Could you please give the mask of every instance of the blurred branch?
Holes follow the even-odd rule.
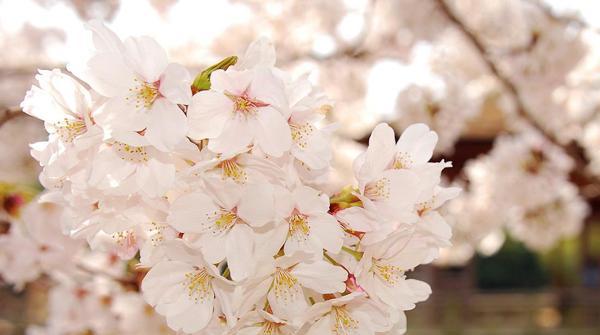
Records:
[[[544,127],[536,120],[532,117],[528,111],[520,93],[516,86],[508,76],[501,72],[489,53],[483,43],[476,34],[464,24],[447,4],[445,0],[435,0],[439,5],[440,8],[450,21],[457,27],[476,49],[492,74],[499,80],[512,97],[514,101],[518,115],[526,120],[552,142],[557,145],[562,147],[563,145],[556,139],[554,135],[546,131]]]
[[[595,177],[586,172],[585,169],[588,163],[580,147],[574,143],[565,144],[560,142],[554,135],[543,127],[528,110],[526,105],[515,83],[505,74],[501,71],[492,58],[484,44],[479,38],[476,33],[466,26],[466,25],[450,7],[445,0],[435,0],[443,14],[456,26],[471,43],[478,52],[491,73],[498,79],[512,97],[515,104],[517,115],[528,123],[553,144],[564,149],[564,151],[575,161],[575,167],[572,172],[571,177],[574,182],[581,187],[582,194],[588,198],[597,196],[597,194],[592,195],[587,192],[583,192],[591,186],[600,185],[600,181]]]
[[[17,110],[5,109],[0,116],[0,127],[1,127],[6,123],[12,119],[18,117],[22,115],[25,115],[19,110]]]

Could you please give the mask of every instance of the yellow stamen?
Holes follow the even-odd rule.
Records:
[[[213,225],[209,229],[214,235],[219,234],[226,231],[234,225],[238,219],[237,215],[233,212],[224,209],[220,209],[212,213],[206,215],[209,222],[213,222]]]
[[[414,164],[412,163],[414,163],[409,153],[404,152],[401,152],[397,153],[393,163],[392,164],[392,168],[395,169],[403,169],[408,168]]]
[[[381,279],[387,283],[391,285],[395,285],[402,279],[404,275],[404,271],[400,267],[392,265],[386,264],[382,264],[373,259],[373,264],[370,270],[377,275]]]
[[[358,329],[359,321],[353,318],[344,306],[333,306],[332,311],[335,321],[332,327],[332,332],[337,335],[345,335],[350,334],[349,330],[353,330]]]
[[[295,214],[288,218],[289,230],[288,235],[293,238],[306,240],[310,234],[310,225],[308,221],[306,216],[299,214]]]
[[[245,183],[247,180],[247,175],[243,168],[238,164],[235,158],[231,158],[233,159],[226,160],[220,163],[219,166],[222,170],[223,178],[229,178],[233,179],[237,183]]]
[[[145,148],[143,147],[139,147],[119,142],[116,142],[112,145],[115,147],[117,154],[122,160],[137,163],[143,163],[148,162],[149,158]]]
[[[372,182],[366,185],[364,193],[365,196],[372,200],[384,200],[389,198],[390,194],[390,188],[389,184],[390,182],[388,178],[384,177],[374,182]]]
[[[71,143],[77,136],[82,134],[86,131],[86,127],[85,123],[81,120],[70,120],[66,118],[54,124],[58,135],[64,142]]]
[[[212,284],[211,282],[213,278],[206,270],[204,267],[193,272],[186,273],[185,276],[186,280],[182,283],[186,288],[188,292],[188,297],[196,302],[200,302],[209,297],[210,294],[212,294]]]
[[[261,334],[266,335],[281,335],[283,334],[281,330],[280,329],[280,324],[269,321],[265,321],[261,330]]]
[[[308,140],[310,136],[315,130],[314,126],[309,123],[307,123],[300,125],[290,124],[290,128],[293,141],[302,149],[306,149],[308,145]]]
[[[273,287],[274,292],[277,299],[281,299],[288,302],[296,295],[302,293],[300,288],[298,284],[298,280],[286,269],[282,269],[278,268],[274,274]]]
[[[134,87],[129,89],[135,101],[135,107],[138,108],[144,107],[146,108],[150,108],[159,95],[159,87],[158,83],[150,83],[143,81],[141,81],[136,78],[133,80],[136,84]],[[126,100],[130,100],[131,97],[127,97]]]

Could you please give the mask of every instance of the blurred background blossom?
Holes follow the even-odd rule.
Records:
[[[19,112],[17,108],[38,69],[60,67],[79,56],[77,48],[87,33],[81,26],[90,19],[102,19],[120,35],[150,35],[167,49],[172,59],[196,72],[224,57],[241,53],[252,40],[265,35],[273,40],[278,50],[278,65],[297,76],[306,75],[336,102],[327,118],[339,125],[334,143],[335,163],[340,172],[332,178],[331,190],[352,182],[352,161],[362,150],[376,122],[388,121],[398,132],[414,122],[426,123],[439,134],[438,157],[455,163],[446,178],[447,183],[464,187],[463,195],[446,208],[447,219],[454,225],[454,242],[434,267],[426,267],[418,274],[433,284],[433,298],[412,314],[410,334],[598,334],[600,327],[600,2],[593,0],[319,0],[304,1],[238,0],[221,1],[125,0],[0,0],[0,191],[2,228],[7,225],[16,207],[36,192],[38,168],[29,157],[28,144],[44,137],[43,125]],[[76,282],[52,286],[42,277],[17,294],[6,288],[0,293],[0,334],[21,334],[28,324],[59,323],[69,301],[83,301],[76,293],[87,292],[84,305],[103,317],[88,333],[106,334],[144,322],[161,323],[145,313],[143,304],[135,294],[120,294],[127,289],[94,282],[81,289]],[[81,256],[97,267],[111,263],[100,255]],[[0,247],[0,266],[7,272],[9,251]],[[119,322],[128,323],[121,328],[109,328]]]

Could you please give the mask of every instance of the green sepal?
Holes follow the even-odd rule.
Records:
[[[198,74],[195,78],[192,84],[192,89],[194,94],[200,91],[207,90],[211,87],[210,77],[212,73],[217,70],[225,70],[238,62],[238,56],[230,56],[211,66],[207,68]]]

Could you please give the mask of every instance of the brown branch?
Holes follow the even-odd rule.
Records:
[[[6,123],[12,119],[18,117],[22,115],[25,115],[19,110],[15,110],[5,109],[0,117],[0,127],[1,127]]]
[[[445,0],[435,0],[438,4],[441,11],[463,34],[471,43],[478,52],[491,73],[496,77],[512,97],[515,104],[517,115],[534,128],[549,141],[553,144],[564,149],[564,151],[575,161],[575,167],[571,174],[571,179],[583,188],[582,190],[589,186],[600,185],[600,181],[595,177],[586,172],[585,169],[588,163],[579,146],[574,143],[565,144],[560,142],[554,135],[543,127],[535,118],[528,109],[515,83],[499,69],[484,44],[479,38],[474,31],[467,27],[448,5]],[[587,196],[586,192],[582,192],[583,196]]]

